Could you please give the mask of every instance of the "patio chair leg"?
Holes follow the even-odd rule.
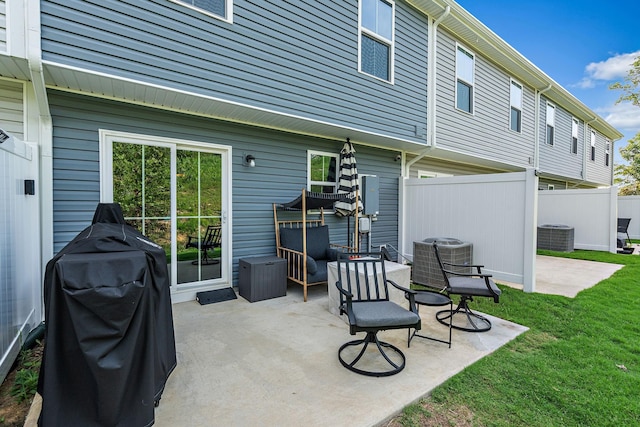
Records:
[[[456,309],[452,311],[448,310],[443,310],[436,313],[436,319],[442,324],[460,330],[471,332],[484,332],[491,329],[492,325],[489,319],[472,311],[468,306],[468,302],[472,298],[468,296],[462,296]],[[452,318],[457,314],[464,314],[467,322],[471,327],[467,327],[456,325]]]
[[[404,369],[405,365],[405,356],[398,348],[388,343],[378,340],[376,332],[368,332],[364,339],[350,341],[341,346],[338,352],[339,360],[344,367],[356,373],[364,375],[377,377],[390,376],[398,373]],[[375,343],[379,352],[392,368],[385,371],[371,371],[358,368],[355,366],[361,359],[370,343]],[[355,346],[363,346],[358,354],[351,362],[347,362],[343,359],[342,354],[343,350],[349,347]],[[387,353],[389,351],[395,353],[400,359],[399,363],[394,362]]]

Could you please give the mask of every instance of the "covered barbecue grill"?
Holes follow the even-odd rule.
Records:
[[[38,389],[43,398],[39,425],[54,426],[147,426],[154,423],[154,407],[158,404],[168,377],[176,365],[176,357],[168,272],[165,252],[162,248],[125,223],[118,204],[99,204],[93,224],[84,230],[66,246],[47,264],[44,283],[45,323],[45,344]]]

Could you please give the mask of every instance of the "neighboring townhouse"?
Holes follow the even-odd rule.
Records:
[[[132,170],[140,171],[137,182],[126,181],[144,210],[136,223],[164,244],[172,257],[185,244],[180,225],[189,220],[215,221],[223,226],[221,270],[214,278],[201,276],[178,283],[177,258],[171,258],[174,302],[192,299],[197,291],[234,285],[239,257],[273,254],[275,245],[271,204],[292,200],[304,188],[335,188],[334,175],[312,176],[313,162],[335,163],[347,137],[355,144],[359,173],[380,177],[380,211],[372,225],[372,246],[398,243],[399,177],[425,177],[517,171],[536,167],[542,188],[594,187],[612,184],[612,143],[622,135],[453,1],[433,0],[258,1],[106,0],[0,0],[5,19],[0,46],[0,128],[40,145],[41,171],[39,186],[42,209],[42,263],[46,261],[90,223],[97,203],[125,197],[122,183]],[[198,187],[199,208],[180,210],[183,169],[188,163],[203,185]],[[346,242],[346,220],[327,215],[335,242]],[[255,158],[255,167],[248,166],[247,155]]]

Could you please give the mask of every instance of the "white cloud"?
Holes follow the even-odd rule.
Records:
[[[622,131],[631,131],[635,133],[640,131],[640,108],[630,103],[626,102],[610,106],[611,107],[599,109],[596,112],[604,117],[607,122],[616,128]]]
[[[626,76],[634,61],[640,54],[640,50],[635,52],[615,55],[601,62],[592,62],[585,67],[585,72],[586,76],[575,86],[582,88],[591,88],[595,86],[596,81],[606,81],[621,80]]]

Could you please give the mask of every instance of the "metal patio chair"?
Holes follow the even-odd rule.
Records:
[[[203,238],[199,239],[194,236],[188,236],[188,241],[184,248],[198,248],[201,252],[201,260],[196,260],[191,263],[197,266],[200,262],[204,265],[219,263],[219,259],[210,259],[208,256],[208,251],[216,248],[221,247],[221,226],[208,225]]]
[[[347,342],[340,347],[338,354],[339,360],[344,367],[359,374],[377,377],[395,375],[405,367],[405,357],[401,350],[391,344],[379,340],[378,331],[394,329],[421,329],[421,322],[414,300],[415,292],[398,285],[386,277],[384,260],[380,253],[365,253],[363,254],[341,254],[337,261],[338,279],[336,286],[340,292],[340,314],[347,314],[351,336],[361,331],[366,333],[365,338]],[[408,295],[409,310],[391,301],[389,297],[389,284]],[[367,352],[370,343],[376,346]]]
[[[632,246],[632,242],[628,233],[628,229],[631,219],[632,218],[617,218],[617,243],[618,253],[627,254],[632,254],[634,251],[634,247]]]
[[[436,312],[436,317],[439,322],[445,325],[457,329],[470,332],[484,332],[489,330],[492,326],[490,320],[483,316],[472,311],[468,305],[468,301],[473,301],[473,297],[488,297],[493,298],[494,302],[498,304],[501,290],[497,287],[492,279],[490,274],[485,274],[480,270],[485,266],[479,265],[462,265],[447,263],[442,261],[438,250],[437,244],[433,243],[433,248],[446,284],[446,290],[449,295],[459,295],[460,299],[459,303],[455,310],[444,310]],[[475,268],[477,272],[465,273],[452,271],[450,267],[468,267]],[[464,318],[464,323],[453,321],[456,315]]]

